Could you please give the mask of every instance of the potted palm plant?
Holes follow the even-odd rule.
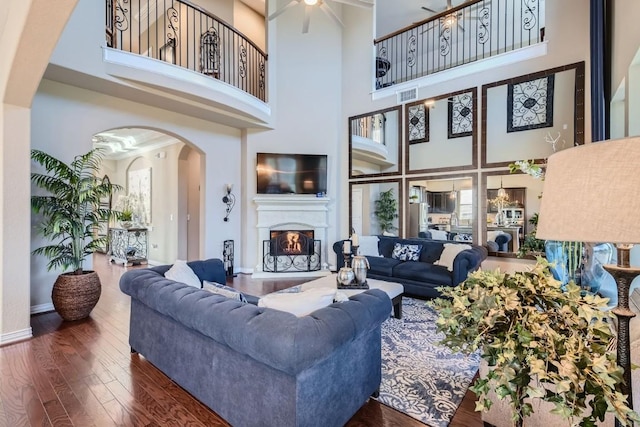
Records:
[[[605,308],[608,300],[593,294],[586,294],[571,281],[563,288],[561,282],[555,280],[549,269],[550,264],[540,256],[532,271],[507,274],[496,271],[476,271],[457,287],[440,288],[443,297],[429,303],[439,312],[436,328],[446,336],[442,342],[455,351],[461,351],[468,354],[479,350],[488,369],[480,375],[471,389],[478,397],[476,410],[488,410],[494,403],[489,396],[510,400],[513,425],[519,427],[526,425],[525,419],[534,415],[533,399],[548,402],[551,413],[572,421],[571,425],[594,426],[611,411],[624,426],[640,419],[627,405],[626,398],[616,388],[623,380],[623,370],[617,365],[615,351],[610,351],[609,346],[613,336],[609,321],[612,315]]]
[[[43,255],[49,259],[47,266],[49,271],[55,269],[72,270],[59,275],[52,289],[52,301],[56,310],[64,320],[77,320],[87,317],[98,301],[101,291],[101,285],[97,273],[83,269],[83,264],[87,256],[106,245],[107,236],[99,236],[94,232],[102,222],[118,218],[119,212],[100,205],[100,200],[109,197],[121,187],[97,176],[102,158],[101,149],[94,149],[85,154],[76,156],[71,163],[67,164],[45,152],[33,149],[30,158],[44,169],[45,173],[35,172],[31,173],[31,181],[47,193],[43,195],[33,195],[31,199],[32,212],[42,216],[36,230],[51,243],[33,250],[33,255]]]
[[[398,218],[398,205],[393,193],[393,188],[380,193],[379,199],[375,200],[375,208],[374,213],[378,221],[382,234],[390,233],[397,228],[393,224],[394,219]]]

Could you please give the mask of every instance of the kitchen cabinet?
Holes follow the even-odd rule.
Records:
[[[450,197],[451,193],[449,192],[427,192],[427,202],[429,205],[429,213],[453,213],[456,208],[456,199]]]

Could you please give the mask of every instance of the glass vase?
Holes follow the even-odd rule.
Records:
[[[571,280],[575,283],[580,286],[581,282],[583,258],[583,246],[582,242],[567,242],[563,241],[547,240],[545,243],[545,255],[548,261],[553,264],[550,269],[555,279],[560,281],[564,287]]]

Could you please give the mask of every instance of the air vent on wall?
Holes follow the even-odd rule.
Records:
[[[417,100],[418,96],[418,89],[419,88],[416,87],[405,90],[396,92],[397,94],[397,103],[399,104],[403,104],[408,102],[411,101]]]

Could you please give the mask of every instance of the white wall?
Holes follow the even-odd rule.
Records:
[[[173,263],[178,257],[179,244],[178,240],[181,218],[186,224],[186,219],[181,215],[178,185],[180,181],[178,171],[179,155],[184,143],[178,140],[174,144],[142,153],[138,156],[119,160],[115,169],[113,182],[120,184],[126,189],[122,194],[127,194],[128,172],[146,168],[151,168],[151,221],[148,232],[148,260],[154,264],[162,264]],[[186,231],[184,231],[183,238],[186,245]],[[157,156],[162,151],[165,157]],[[113,202],[118,202],[116,197]]]
[[[235,0],[193,0],[192,3],[201,7],[207,11],[213,14],[227,23],[233,26],[234,18],[234,14]]]
[[[234,1],[233,22],[235,27],[250,40],[254,42],[260,49],[266,52],[266,31],[265,18],[239,0]]]
[[[192,145],[204,153],[204,168],[201,176],[202,210],[205,214],[201,234],[203,242],[201,258],[222,257],[222,241],[227,238],[234,238],[240,247],[241,228],[239,221],[243,201],[239,200],[229,223],[223,222],[224,206],[221,202],[223,184],[229,181],[240,182],[240,131],[235,129],[151,107],[54,82],[43,80],[34,100],[32,118],[32,147],[44,150],[65,160],[70,160],[73,155],[88,151],[91,147],[91,137],[96,133],[110,129],[124,127],[147,127],[166,133]],[[59,272],[47,273],[44,267],[46,259],[33,257],[31,268],[31,306],[50,302],[51,285]],[[177,161],[172,160],[166,175],[156,174],[161,181],[152,189],[155,207],[166,214],[177,209],[168,205],[177,199]],[[165,231],[159,225],[153,233],[165,233],[167,252],[157,254],[161,261],[172,262],[177,250],[175,225],[166,222]],[[32,237],[31,249],[42,243],[39,238]],[[177,154],[172,154],[166,159],[177,158]],[[164,207],[157,203],[167,203]]]
[[[3,2],[2,30],[0,34],[0,48],[4,54],[0,65],[0,242],[0,345],[31,337],[29,305],[29,245],[26,238],[30,233],[29,219],[30,207],[29,153],[31,102],[49,57],[69,15],[75,6],[76,0],[63,0],[53,3],[46,0],[8,0]]]
[[[640,46],[640,25],[638,25],[638,16],[640,16],[640,2],[633,0],[616,0],[611,2],[613,7],[613,32],[612,36],[613,40],[612,59],[612,90],[615,91],[624,80],[628,70]]]
[[[256,152],[263,152],[324,154],[328,155],[328,187],[327,196],[332,200],[329,204],[329,240],[323,249],[323,262],[327,261],[327,255],[334,252],[329,248],[338,237],[338,211],[342,194],[348,191],[338,179],[341,159],[339,154],[340,142],[347,133],[346,120],[341,112],[342,90],[341,86],[342,44],[340,28],[320,10],[315,10],[311,17],[310,30],[306,35],[301,33],[304,6],[300,5],[289,9],[275,20],[269,22],[269,51],[270,102],[275,112],[274,131],[249,131],[246,136],[247,146],[243,161],[246,170],[242,198],[246,211],[246,218],[243,222],[243,239],[246,244],[246,250],[242,252],[242,265],[236,265],[236,269],[252,269],[258,264],[257,219],[253,198],[256,194]],[[339,13],[341,7],[332,2],[331,7]],[[275,2],[270,1],[270,10],[274,10]],[[236,259],[239,250],[236,245]]]

